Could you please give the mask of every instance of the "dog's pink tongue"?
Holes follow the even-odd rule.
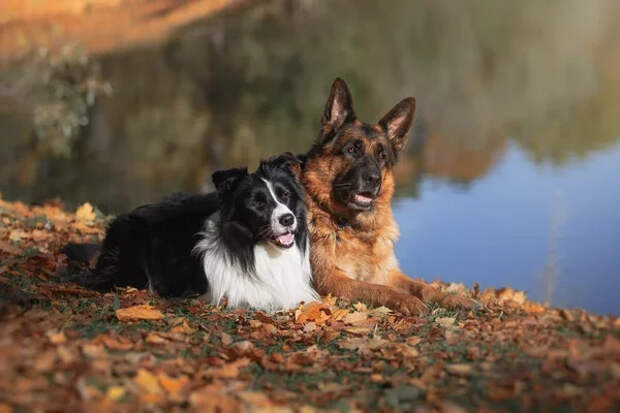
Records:
[[[360,194],[356,194],[355,196],[355,200],[358,202],[363,203],[370,203],[372,200],[372,198]]]
[[[288,234],[284,234],[277,237],[278,242],[282,244],[287,246],[291,244],[292,243],[294,238],[294,234],[292,233],[286,233]]]

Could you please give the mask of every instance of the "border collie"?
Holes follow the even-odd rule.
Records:
[[[312,278],[309,260],[309,245],[303,189],[298,181],[299,161],[292,154],[286,153],[278,157],[262,162],[254,173],[248,174],[247,169],[238,168],[215,172],[212,177],[217,193],[189,196],[175,195],[159,203],[142,206],[127,214],[118,216],[109,227],[94,272],[76,277],[74,281],[93,289],[106,292],[116,286],[130,286],[149,289],[165,297],[187,297],[200,295],[213,305],[219,305],[225,297],[229,308],[248,307],[270,311],[288,309],[319,298],[312,286]],[[69,258],[77,259],[84,245],[70,244],[64,249]]]

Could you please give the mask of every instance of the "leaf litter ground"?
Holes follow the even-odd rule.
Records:
[[[100,294],[60,280],[67,260],[59,251],[67,241],[100,242],[107,219],[87,203],[73,213],[64,212],[58,203],[30,206],[0,200],[0,413],[16,411],[259,411],[263,412],[378,411],[462,412],[467,411],[620,411],[620,320],[576,310],[554,309],[527,300],[524,294],[511,289],[471,291],[460,285],[436,285],[452,293],[470,295],[485,305],[476,312],[455,311],[436,307],[426,316],[405,317],[384,307],[370,308],[361,303],[347,303],[330,296],[287,312],[273,314],[243,310],[230,311],[210,306],[199,300],[165,300],[131,288]]]

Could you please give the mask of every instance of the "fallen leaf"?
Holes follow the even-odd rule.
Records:
[[[172,378],[161,372],[158,376],[159,383],[162,388],[167,392],[171,400],[179,402],[183,400],[186,393],[189,388],[190,381],[188,377],[184,376],[177,378]]]
[[[223,331],[220,335],[220,339],[221,339],[223,345],[227,346],[231,345],[233,341],[232,337],[228,334],[224,332]]]
[[[329,307],[327,304],[319,302],[310,302],[299,307],[295,312],[295,321],[300,324],[303,324],[309,322],[313,322],[318,325],[322,325],[328,319],[331,312]]]
[[[340,332],[338,330],[330,329],[329,329],[324,331],[322,338],[322,340],[328,343],[332,341],[340,336]]]
[[[63,363],[68,364],[72,363],[75,359],[76,357],[73,351],[72,351],[66,346],[60,345],[56,350],[57,353],[59,357]]]
[[[364,338],[356,337],[345,340],[338,343],[339,347],[350,350],[375,350],[384,347],[391,342],[380,337]]]
[[[310,322],[306,324],[305,324],[303,328],[303,331],[306,333],[310,333],[316,330],[317,328],[317,326],[315,322]]]
[[[168,331],[171,333],[175,333],[190,334],[194,332],[196,330],[189,326],[187,320],[182,320],[184,321],[180,324],[175,326]]]
[[[365,335],[370,333],[371,331],[370,327],[347,327],[349,328],[345,328],[345,331],[352,334],[357,335]]]
[[[18,243],[22,241],[23,239],[27,239],[31,236],[26,232],[20,229],[15,229],[10,231],[9,236],[9,240],[12,242]]]
[[[467,364],[451,364],[445,366],[445,369],[448,373],[459,376],[467,376],[471,374],[473,370],[472,366]]]
[[[420,337],[416,336],[409,336],[406,341],[408,345],[414,346],[421,342],[422,340]]]
[[[13,255],[21,255],[22,251],[21,249],[4,241],[0,241],[0,250],[1,250]]]
[[[241,409],[239,403],[231,396],[227,394],[226,389],[221,382],[217,382],[198,389],[191,394],[189,398],[190,405],[197,411],[227,413],[232,413],[239,412]]]
[[[528,302],[526,302],[523,306],[524,311],[525,311],[532,314],[541,314],[545,312],[546,308],[542,305],[538,303]]]
[[[333,296],[330,294],[328,294],[328,295],[322,298],[322,302],[331,307],[336,307],[338,298]]]
[[[125,308],[117,309],[115,313],[117,318],[121,321],[151,320],[159,320],[164,318],[163,313],[159,310],[150,305],[146,304],[143,304]]]
[[[249,359],[244,357],[236,360],[223,366],[219,368],[213,369],[208,371],[207,375],[211,377],[222,378],[230,379],[238,377],[241,369],[249,365],[250,361]]]
[[[53,330],[49,330],[46,334],[49,340],[52,344],[62,344],[66,342],[67,340],[65,335],[63,331],[58,332]]]
[[[107,389],[106,394],[106,398],[109,400],[113,401],[117,401],[124,397],[126,393],[126,391],[124,387],[118,386],[112,386]]]
[[[338,321],[343,319],[348,313],[349,315],[349,310],[347,309],[335,309],[332,313],[330,319],[334,321]]]
[[[155,332],[149,332],[146,338],[146,342],[150,344],[162,344],[167,343],[170,341],[168,339]]]
[[[87,356],[91,358],[97,359],[98,358],[102,358],[106,356],[106,353],[104,347],[100,345],[96,344],[85,344],[83,345],[82,346],[82,352]]]
[[[360,324],[364,322],[368,319],[368,314],[358,311],[354,311],[356,312],[349,313],[344,316],[341,320],[347,324],[353,325],[358,324]]]
[[[262,326],[264,324],[261,321],[252,319],[249,322],[251,328],[258,328]]]
[[[248,352],[254,348],[254,344],[248,340],[244,340],[235,343],[231,346],[236,352],[239,355],[248,353]]]
[[[457,329],[447,328],[444,333],[444,336],[446,340],[446,344],[451,345],[456,345],[460,340],[460,332],[459,334]]]
[[[371,310],[369,313],[372,317],[384,318],[390,315],[390,314],[394,312],[390,309],[384,306],[380,306]]]
[[[264,408],[259,411],[266,413],[271,410],[264,409],[265,407],[269,407],[273,405],[273,404],[270,400],[265,393],[256,391],[244,391],[239,393],[238,392],[238,397],[247,404],[251,405],[253,407],[259,407]]]
[[[123,337],[113,337],[105,335],[101,337],[101,341],[108,349],[125,351],[130,349],[133,347],[133,343],[127,339]]]
[[[50,371],[53,367],[55,363],[56,359],[56,355],[53,351],[49,351],[40,354],[36,357],[33,368],[38,372],[46,372]]]
[[[439,317],[435,319],[435,322],[442,326],[442,327],[447,328],[453,326],[455,322],[455,318],[451,317]]]
[[[52,234],[48,232],[41,230],[36,229],[32,231],[32,238],[35,242],[39,242],[52,238]]]
[[[157,377],[147,370],[142,368],[141,367],[138,371],[136,376],[133,381],[142,391],[153,394],[160,394],[162,390],[159,383]]]
[[[86,224],[90,224],[95,220],[96,216],[94,209],[90,203],[87,202],[77,208],[75,215],[77,221]]]

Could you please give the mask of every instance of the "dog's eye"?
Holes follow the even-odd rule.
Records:
[[[265,202],[260,200],[253,200],[252,202],[252,206],[257,209],[263,209],[265,206]]]
[[[288,201],[290,197],[290,193],[288,192],[289,191],[283,190],[280,195],[281,200],[284,202],[288,202]]]

